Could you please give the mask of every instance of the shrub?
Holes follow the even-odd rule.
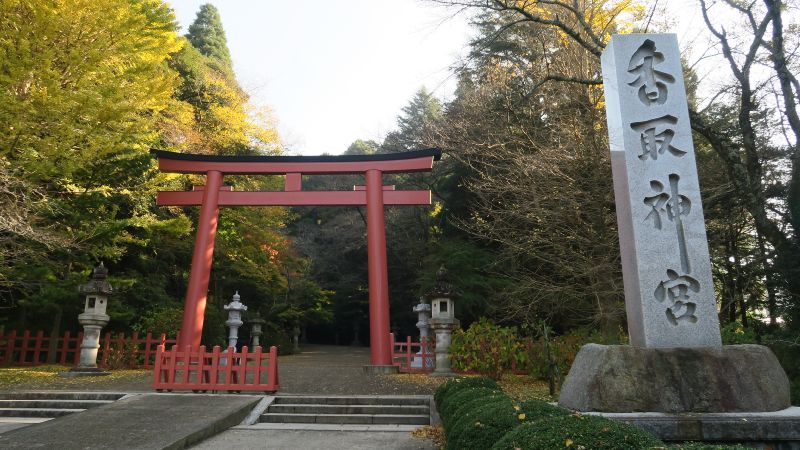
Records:
[[[550,405],[550,404],[543,401],[535,400],[523,402],[519,405],[523,413],[525,413],[528,421],[538,420],[556,417],[564,417],[572,414],[569,410],[559,407]]]
[[[466,403],[476,398],[488,398],[494,395],[498,395],[505,396],[502,391],[488,388],[484,388],[470,388],[460,390],[446,397],[442,402],[439,412],[445,426],[452,422],[453,413],[460,407]]]
[[[755,330],[751,327],[746,328],[739,322],[731,322],[721,328],[721,336],[724,345],[749,344],[759,344],[759,337]]]
[[[739,445],[726,445],[710,444],[699,442],[688,442],[690,443],[685,443],[673,445],[669,447],[670,449],[693,450],[733,450],[737,449],[742,450],[747,450],[747,447]]]
[[[434,394],[434,398],[437,408],[441,408],[441,403],[444,398],[461,389],[467,388],[484,387],[492,389],[500,389],[500,387],[495,380],[483,377],[461,377],[457,378],[453,378],[440,385],[436,390]]]
[[[663,448],[664,444],[654,436],[634,426],[596,416],[582,415],[571,415],[563,417],[555,417],[526,423],[510,431],[491,447],[494,450],[548,450],[556,448],[583,448],[595,450],[616,450],[647,449],[657,447]]]
[[[556,384],[560,383],[568,372],[580,348],[587,343],[594,343],[610,345],[627,343],[628,338],[621,330],[619,334],[612,336],[605,336],[598,332],[589,332],[578,330],[574,330],[566,334],[550,338],[550,351],[556,366]],[[531,376],[542,379],[547,379],[549,362],[544,338],[540,338],[534,341],[529,341],[525,343],[527,358],[526,368]]]
[[[526,414],[515,408],[511,402],[499,402],[477,408],[457,420],[450,428],[447,433],[447,449],[470,450],[482,450],[489,449],[501,438],[526,420]]]
[[[120,343],[112,340],[112,344],[109,349],[109,354],[105,366],[106,369],[113,370],[136,367],[138,364],[138,347],[136,343],[127,340]]]
[[[457,420],[466,413],[476,408],[479,408],[485,405],[497,403],[502,403],[513,404],[512,399],[502,392],[497,391],[487,395],[479,395],[462,402],[458,405],[455,406],[455,409],[451,409],[452,413],[451,416]]]
[[[485,317],[472,324],[466,331],[458,330],[453,333],[450,349],[453,368],[464,371],[473,371],[490,377],[498,380],[506,370],[510,370],[513,361],[524,363],[525,355],[524,346],[516,332],[516,328],[501,327],[494,324]]]

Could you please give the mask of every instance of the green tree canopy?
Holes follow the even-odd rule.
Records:
[[[187,37],[192,46],[202,54],[221,64],[221,67],[228,72],[232,72],[232,63],[229,50],[227,45],[227,41],[218,9],[214,6],[210,4],[205,4],[200,7],[195,20],[189,27]]]

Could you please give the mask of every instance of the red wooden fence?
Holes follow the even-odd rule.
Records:
[[[158,346],[152,387],[157,390],[232,391],[255,391],[274,392],[279,390],[277,347],[271,346],[268,353],[262,353],[262,347],[258,346],[251,353],[245,345],[238,353],[232,346],[222,353],[219,346],[214,346],[212,352],[206,352],[205,346],[200,346],[198,350],[193,351],[189,345],[184,351],[179,351],[176,344],[167,351],[163,345]]]
[[[98,366],[103,367],[114,365],[130,368],[153,368],[155,361],[156,347],[160,345],[175,344],[178,339],[167,339],[165,334],[155,337],[149,331],[144,338],[139,338],[139,333],[134,333],[126,338],[123,332],[114,337],[109,331],[101,338],[98,353]],[[26,366],[46,364],[50,353],[51,337],[44,335],[43,331],[39,331],[33,336],[29,330],[25,330],[20,336],[15,330],[7,334],[0,333],[0,365],[21,365]],[[70,365],[78,364],[80,353],[80,348],[83,338],[82,331],[73,337],[68,330],[62,337],[56,337],[57,342],[53,348],[56,354],[53,360],[57,364]]]
[[[430,341],[424,338],[419,342],[413,342],[409,335],[405,342],[395,342],[395,337],[393,333],[390,333],[392,345],[392,358],[393,364],[398,365],[401,373],[423,373],[432,372],[435,366],[434,341]],[[414,367],[413,363],[415,359],[419,367]]]

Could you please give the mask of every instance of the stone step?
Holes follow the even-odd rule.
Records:
[[[49,418],[58,417],[85,411],[85,409],[67,408],[0,408],[0,417],[38,417]]]
[[[413,425],[430,425],[430,415],[390,414],[298,414],[276,413],[265,413],[260,417],[260,422],[273,423],[305,423],[328,424],[376,424],[385,425],[390,424]]]
[[[412,415],[430,415],[430,407],[427,405],[340,405],[318,404],[281,404],[272,404],[268,409],[268,413],[311,414],[387,414]]]
[[[87,409],[114,402],[111,400],[82,400],[60,399],[0,399],[0,408],[10,408],[14,409],[23,408],[69,409]]]
[[[125,393],[107,392],[75,392],[53,391],[8,391],[4,392],[0,392],[0,399],[7,400],[37,400],[50,399],[73,400],[102,400],[115,401],[126,395]]]
[[[430,398],[426,396],[277,396],[272,404],[296,404],[335,405],[430,405]]]

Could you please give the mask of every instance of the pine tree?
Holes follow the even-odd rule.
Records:
[[[187,37],[191,44],[204,55],[222,64],[220,69],[228,72],[232,72],[232,63],[225,34],[218,9],[210,4],[205,4],[200,7],[195,20],[189,27]]]

